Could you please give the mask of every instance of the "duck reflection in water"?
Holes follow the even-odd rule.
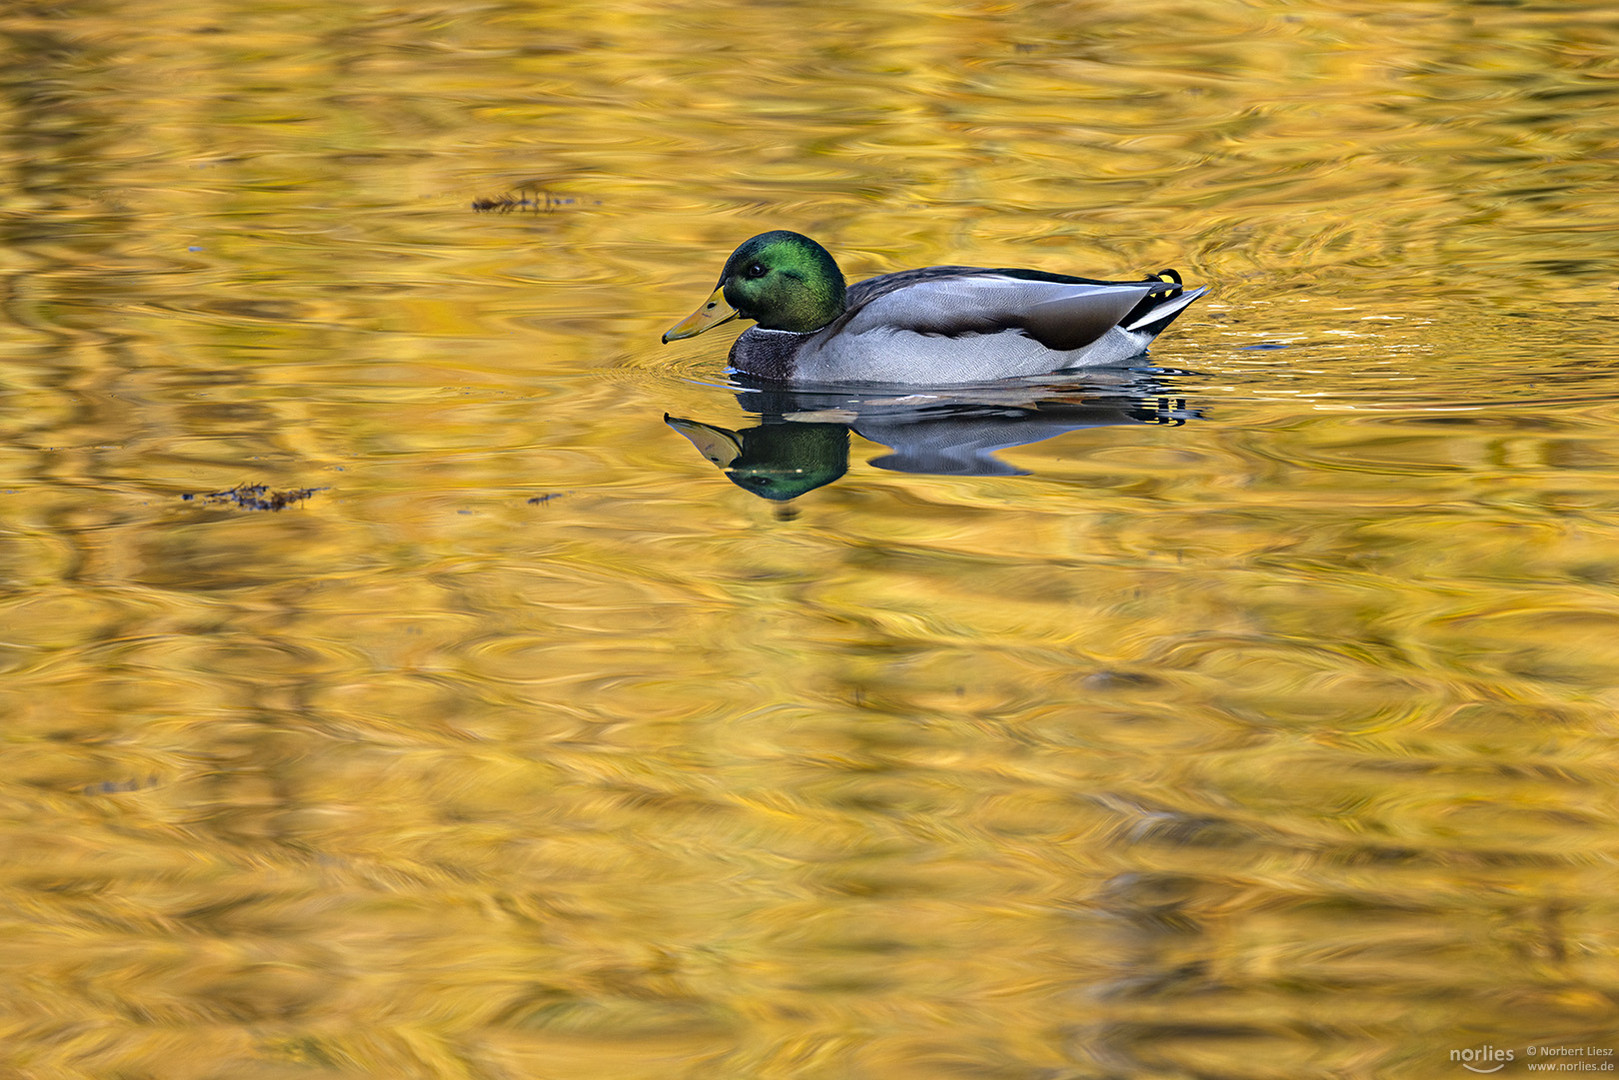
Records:
[[[994,451],[1043,441],[1078,429],[1129,424],[1180,425],[1200,415],[1153,380],[1135,372],[1121,372],[1111,386],[1102,372],[1089,372],[1085,384],[1002,384],[934,390],[788,390],[767,383],[741,389],[737,403],[761,420],[757,425],[736,430],[665,414],[666,423],[688,439],[735,484],[763,498],[781,503],[839,479],[847,472],[851,431],[891,450],[869,461],[875,467],[898,472],[960,476],[1017,476],[1026,472],[996,457]]]

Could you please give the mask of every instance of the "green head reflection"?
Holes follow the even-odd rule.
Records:
[[[737,431],[665,414],[665,423],[688,439],[706,458],[719,467],[732,482],[760,497],[781,503],[843,477],[848,467],[849,429],[841,424],[809,422],[776,422]]]

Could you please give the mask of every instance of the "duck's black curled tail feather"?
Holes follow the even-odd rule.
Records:
[[[1179,296],[1183,292],[1181,275],[1171,268],[1144,275],[1143,282],[1153,286],[1117,325],[1127,329],[1136,329],[1137,325],[1170,300]],[[1149,332],[1155,334],[1164,327],[1160,327]]]
[[[1126,330],[1156,337],[1190,304],[1205,293],[1205,287],[1187,292],[1183,287],[1181,275],[1175,269],[1163,269],[1148,278],[1162,283],[1163,287],[1152,289],[1119,324]]]

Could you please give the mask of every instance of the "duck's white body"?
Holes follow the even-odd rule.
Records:
[[[1120,365],[1144,352],[1159,330],[1205,290],[1179,292],[1124,320],[1163,283],[1094,284],[1017,278],[972,268],[936,267],[929,271],[963,271],[886,288],[884,277],[850,287],[850,312],[825,328],[805,334],[751,327],[738,338],[730,354],[733,367],[750,374],[787,381],[822,383],[863,382],[938,385],[994,381],[1083,367]],[[871,286],[876,295],[862,303],[863,286]]]

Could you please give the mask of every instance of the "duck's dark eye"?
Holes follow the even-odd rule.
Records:
[[[745,271],[747,277],[752,278],[757,278],[765,276],[766,272],[765,267],[756,262],[749,265]]]

